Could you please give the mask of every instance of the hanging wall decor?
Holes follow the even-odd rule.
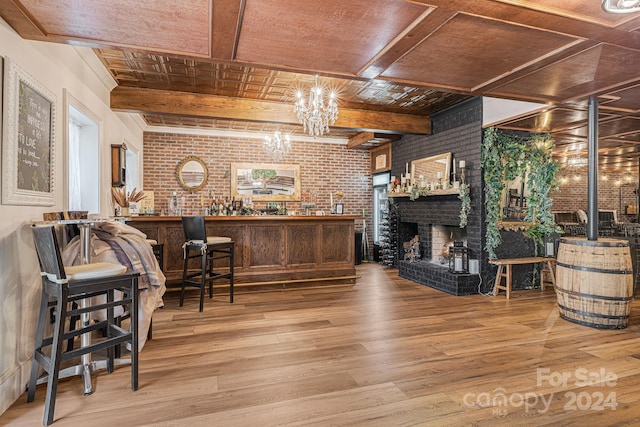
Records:
[[[54,192],[55,186],[54,174],[55,154],[54,136],[55,132],[55,95],[30,76],[9,58],[4,57],[3,94],[2,165],[2,203],[10,205],[30,205],[53,206],[55,202]]]

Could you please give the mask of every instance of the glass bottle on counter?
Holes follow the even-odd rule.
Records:
[[[173,191],[172,196],[169,200],[169,215],[174,216],[178,215],[178,201],[177,192]]]
[[[217,214],[217,204],[215,200],[216,199],[211,198],[210,204],[209,213],[211,216],[216,216]]]

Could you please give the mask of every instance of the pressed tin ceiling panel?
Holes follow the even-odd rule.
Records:
[[[309,136],[303,132],[302,126],[293,126],[291,125],[283,126],[276,124],[265,123],[246,121],[213,119],[197,117],[166,115],[155,115],[145,114],[144,119],[149,124],[155,126],[182,128],[205,129],[215,129],[227,131],[252,132],[256,133],[271,134],[278,129],[284,133],[301,136]],[[332,128],[326,136],[333,138],[350,138],[357,134],[357,131]]]
[[[96,52],[121,85],[184,92],[190,92],[289,103],[292,109],[297,88],[305,89],[314,83],[314,76],[278,70],[232,64],[221,64],[152,55],[124,50],[101,49]],[[341,108],[362,108],[377,111],[386,111],[409,114],[429,115],[469,98],[468,96],[397,84],[381,80],[355,80],[321,77],[319,82],[338,91]]]

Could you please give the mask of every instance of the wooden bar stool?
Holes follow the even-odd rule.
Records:
[[[184,301],[185,285],[194,286],[200,288],[200,296],[199,311],[203,312],[204,290],[208,283],[209,289],[209,298],[213,298],[213,280],[228,278],[229,282],[230,303],[233,303],[234,295],[234,242],[228,237],[206,236],[204,216],[182,216],[182,222],[186,241],[183,246],[184,256],[183,276],[181,288],[180,306],[183,306]],[[195,258],[201,258],[201,268],[196,272],[189,272],[188,266],[189,260]],[[215,260],[228,259],[228,267],[222,271],[214,271],[214,267],[219,268],[225,266],[215,265]]]
[[[113,370],[115,363],[115,348],[127,343],[131,346],[131,388],[135,391],[138,387],[138,281],[139,273],[126,274],[126,267],[119,264],[101,262],[65,267],[62,262],[60,247],[56,238],[54,227],[50,226],[36,226],[32,228],[35,246],[41,269],[42,291],[34,354],[28,390],[27,402],[32,402],[35,397],[39,366],[48,374],[43,378],[47,383],[43,424],[48,425],[53,422],[58,379],[74,375],[90,376],[93,367],[82,364],[61,369],[61,363],[102,350],[107,350],[106,368],[110,374]],[[65,324],[68,318],[106,310],[106,320],[84,324],[79,328],[65,332]],[[97,330],[105,330],[105,339],[84,345],[76,349],[64,348],[63,341],[78,336],[90,333]],[[131,310],[131,326],[129,331],[123,329],[118,325],[114,316],[114,309],[118,306],[129,306]],[[45,337],[45,328],[49,318],[47,311],[50,306],[55,307],[55,322],[51,336]],[[68,309],[69,304],[83,300],[79,308]],[[116,299],[115,290],[122,291],[124,296],[120,299]],[[105,297],[104,300],[94,300],[94,297]]]

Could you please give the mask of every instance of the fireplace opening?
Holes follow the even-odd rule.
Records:
[[[431,224],[431,233],[430,247],[428,252],[430,255],[430,261],[435,264],[444,265],[448,264],[449,256],[449,247],[453,246],[455,242],[463,242],[463,246],[467,246],[467,238],[466,229],[462,229],[457,226],[453,226],[436,224]]]
[[[424,240],[422,236],[420,236],[418,224],[411,222],[400,222],[398,229],[398,250],[397,259],[404,260],[406,255],[405,248],[415,237],[417,234],[419,238],[418,246],[413,248],[418,251],[416,258],[422,258],[422,247]]]
[[[429,224],[423,224],[408,222],[400,222],[398,229],[398,260],[404,260],[406,255],[405,248],[409,246],[415,236],[419,236],[419,242],[417,246],[418,254],[413,260],[421,259],[427,262],[439,265],[448,265],[449,247],[453,246],[454,242],[463,242],[463,246],[467,246],[467,233],[466,228],[462,229],[457,225]]]

